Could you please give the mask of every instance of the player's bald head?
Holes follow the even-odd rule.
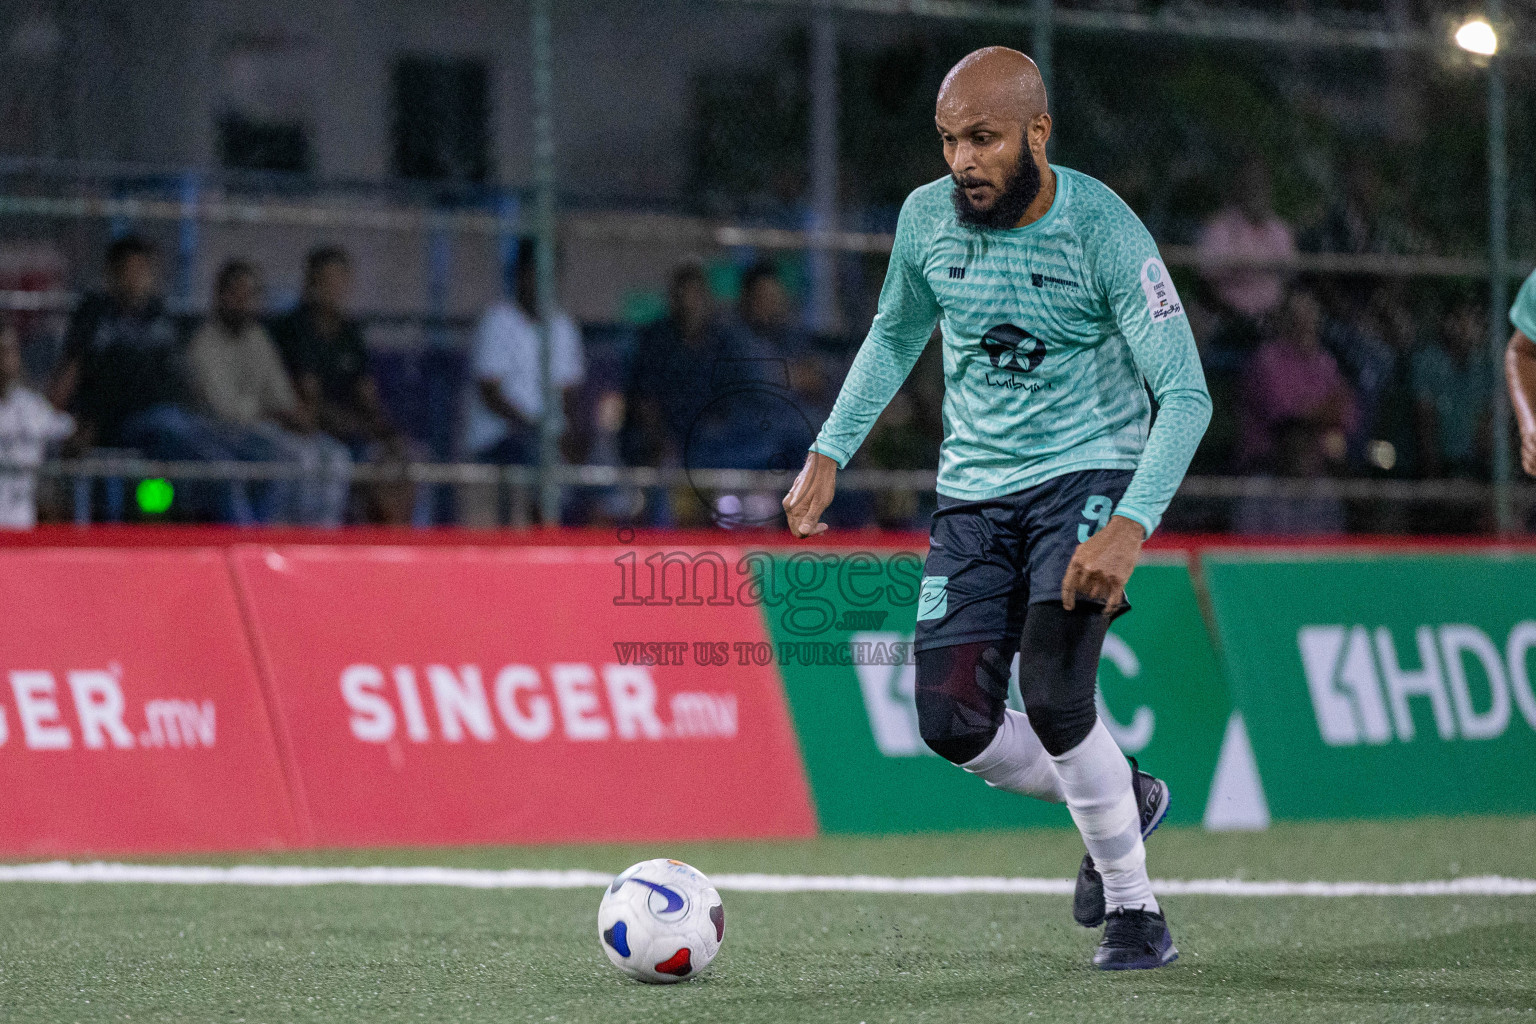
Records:
[[[937,103],[937,113],[941,121],[962,121],[984,116],[1010,120],[1025,126],[1047,110],[1046,90],[1038,66],[1025,54],[1007,47],[993,46],[977,50],[967,55],[948,72],[940,88]]]

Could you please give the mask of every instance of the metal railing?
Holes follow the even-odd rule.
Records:
[[[527,525],[529,504],[542,488],[692,489],[696,492],[785,492],[793,480],[795,471],[580,465],[558,465],[545,470],[535,466],[502,466],[474,463],[404,462],[325,467],[279,462],[170,462],[130,457],[51,460],[36,466],[0,464],[0,474],[20,472],[74,483],[76,522],[89,523],[89,485],[102,480],[122,490],[130,480],[161,479],[179,482],[262,482],[285,481],[499,487],[508,489],[513,496],[511,525]],[[1455,479],[1434,480],[1198,476],[1186,478],[1174,501],[1331,500],[1405,506],[1449,505],[1486,507],[1494,496],[1494,483]],[[934,490],[937,474],[931,470],[848,469],[838,473],[838,492],[875,493],[922,493]],[[1514,505],[1526,514],[1536,508],[1536,483],[1522,482],[1511,487]]]
[[[506,236],[518,234],[525,226],[519,217],[477,212],[449,212],[409,207],[371,208],[268,202],[201,200],[192,203],[126,199],[14,196],[0,194],[0,216],[31,216],[49,219],[120,219],[293,227],[360,228],[385,232],[426,231]],[[893,233],[756,227],[679,214],[593,211],[564,213],[560,230],[569,237],[611,242],[676,242],[724,249],[740,247],[784,251],[828,250],[859,254],[889,254],[894,243]],[[1401,254],[1298,253],[1282,258],[1204,255],[1196,246],[1168,244],[1159,246],[1166,264],[1207,270],[1260,269],[1309,274],[1401,278],[1488,278],[1490,262],[1482,257]],[[0,308],[22,311],[55,311],[68,308],[72,292],[0,292]],[[1512,261],[1506,268],[1510,278],[1522,278],[1536,268],[1536,261]]]
[[[1054,4],[978,2],[974,0],[710,0],[722,6],[806,9],[816,5],[841,13],[913,18],[929,21],[1027,27],[1058,32],[1155,37],[1161,40],[1179,39],[1195,42],[1241,43],[1319,50],[1432,53],[1448,48],[1450,31],[1435,31],[1410,25],[1392,26],[1383,18],[1360,19],[1360,24],[1334,24],[1301,14],[1274,14],[1206,9],[1196,4],[1169,4],[1157,13],[1058,7]],[[1501,51],[1523,58],[1536,57],[1536,45],[1520,40],[1501,43]]]

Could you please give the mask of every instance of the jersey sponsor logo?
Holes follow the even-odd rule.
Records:
[[[948,277],[953,280],[965,279],[965,268],[962,266],[952,266],[948,268]]]
[[[981,347],[988,356],[992,367],[997,369],[1027,373],[1034,371],[1045,358],[1045,342],[1013,324],[1001,324],[991,328],[981,338]]]
[[[1041,273],[1031,272],[1031,283],[1034,288],[1051,287],[1078,288],[1078,284],[1074,281]]]
[[[1142,266],[1140,274],[1141,284],[1146,297],[1150,316],[1154,324],[1183,314],[1183,308],[1165,266],[1160,259],[1153,257],[1147,259]]]
[[[1518,715],[1536,730],[1536,700],[1527,660],[1536,643],[1536,622],[1524,621],[1512,628],[1501,649],[1497,637],[1469,624],[1420,625],[1411,639],[1398,637],[1386,626],[1306,625],[1298,629],[1297,644],[1321,740],[1331,747],[1414,742],[1430,721],[1439,740],[1491,740],[1503,735]]]

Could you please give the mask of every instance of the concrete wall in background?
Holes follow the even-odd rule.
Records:
[[[0,44],[9,70],[0,76],[0,155],[127,162],[166,167],[219,168],[219,121],[229,109],[253,110],[307,124],[313,172],[319,179],[376,182],[391,180],[390,72],[401,55],[479,58],[490,71],[490,145],[493,182],[516,188],[531,182],[531,75],[527,3],[490,0],[402,0],[385,4],[348,0],[272,0],[259,6],[225,0],[140,0],[130,7],[107,0],[21,0],[0,13]],[[685,0],[572,2],[556,3],[556,125],[560,190],[582,202],[669,205],[688,200],[692,80],[703,69],[728,69],[760,63],[799,16],[787,12],[730,10]],[[303,252],[320,242],[341,243],[358,254],[358,307],[414,312],[429,308],[426,234],[209,226],[202,229],[190,297],[201,302],[221,261],[235,255],[253,258],[267,271],[270,297],[280,304],[296,294]],[[680,243],[611,245],[573,238],[564,243],[564,302],[579,319],[617,318],[626,292],[660,287],[679,258],[706,255]],[[26,237],[57,247],[73,287],[94,286],[107,224],[11,221],[0,225],[0,247]],[[498,243],[484,236],[464,236],[452,242],[447,311],[474,314],[497,296],[500,286]],[[174,248],[174,225],[144,225],[168,250]]]
[[[271,0],[258,6],[225,0],[140,0],[131,6],[100,0],[61,3],[21,0],[0,14],[0,47],[10,68],[0,78],[0,105],[9,123],[0,133],[0,155],[63,157],[211,167],[218,165],[217,119],[232,104],[267,104],[308,120],[318,177],[376,181],[390,177],[390,72],[400,55],[476,57],[488,63],[492,81],[492,163],[498,181],[517,186],[530,180],[531,82],[527,4],[489,0],[365,2],[358,0]],[[702,68],[753,64],[797,17],[794,13],[731,10],[679,0],[645,3],[593,0],[557,4],[555,25],[557,120],[562,189],[601,199],[678,200],[687,186],[689,163],[687,129],[693,76]]]

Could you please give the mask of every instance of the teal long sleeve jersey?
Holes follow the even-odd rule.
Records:
[[[1190,324],[1150,235],[1131,209],[1108,187],[1085,174],[1053,165],[1058,190],[1045,216],[1021,229],[983,230],[960,225],[954,213],[949,176],[918,188],[904,202],[876,317],[812,449],[845,466],[916,363],[938,321],[943,340],[944,424],[937,489],[949,497],[977,500],[1009,494],[1067,473],[1092,469],[1133,469],[1134,476],[1115,512],[1153,533],[1180,482],[1209,421],[1211,405]],[[1155,424],[1144,381],[1159,405]]]

